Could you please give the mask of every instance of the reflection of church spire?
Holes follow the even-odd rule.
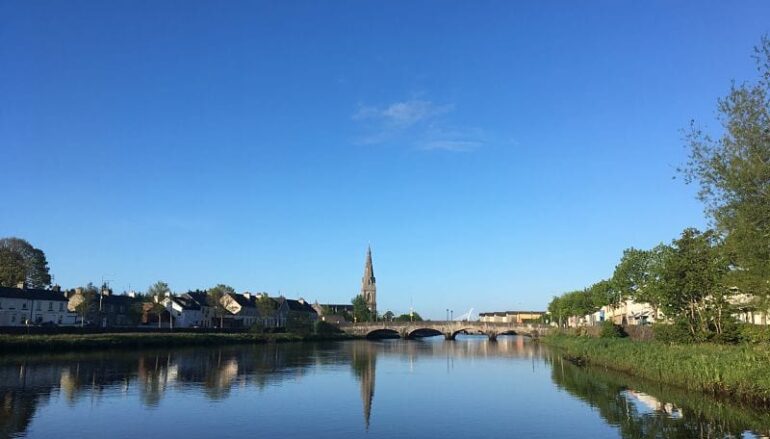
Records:
[[[376,359],[376,355],[373,351],[370,345],[365,344],[363,345],[354,345],[351,365],[355,374],[360,379],[361,393],[366,429],[368,430],[370,423],[371,412],[374,394]]]

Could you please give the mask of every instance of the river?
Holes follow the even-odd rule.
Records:
[[[502,337],[491,343],[483,337],[462,336],[451,342],[439,337],[410,341],[395,340],[193,348],[159,351],[98,352],[51,355],[5,355],[0,358],[0,438],[301,438],[408,438],[659,438],[761,437],[770,435],[770,413],[762,410],[643,381],[609,371],[572,365],[551,349],[518,336]]]

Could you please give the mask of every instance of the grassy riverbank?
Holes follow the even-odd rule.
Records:
[[[540,339],[544,344],[561,349],[566,357],[667,384],[693,390],[734,397],[740,399],[770,404],[770,347],[765,345],[668,344],[652,341],[639,342],[626,339],[613,339],[557,335],[551,335]]]
[[[345,334],[304,335],[289,333],[263,334],[249,333],[232,333],[228,334],[204,333],[120,333],[116,334],[72,334],[50,335],[0,335],[0,352],[44,352],[78,350],[128,348],[126,349],[192,346],[277,343],[288,342],[350,340],[356,337]]]

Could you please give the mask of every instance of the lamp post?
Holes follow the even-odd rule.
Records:
[[[450,311],[447,307],[446,312],[446,320],[449,321],[449,311]]]
[[[453,310],[450,310],[450,321],[454,320],[453,319]]]

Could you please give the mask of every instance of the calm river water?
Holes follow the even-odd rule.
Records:
[[[650,383],[603,370],[577,367],[561,359],[557,352],[519,337],[501,337],[495,344],[481,337],[459,337],[454,343],[438,338],[410,341],[399,340],[204,348],[154,351],[85,353],[51,356],[0,356],[0,437],[59,438],[336,438],[368,437],[373,438],[557,438],[693,438],[760,437],[770,434],[770,413]]]

